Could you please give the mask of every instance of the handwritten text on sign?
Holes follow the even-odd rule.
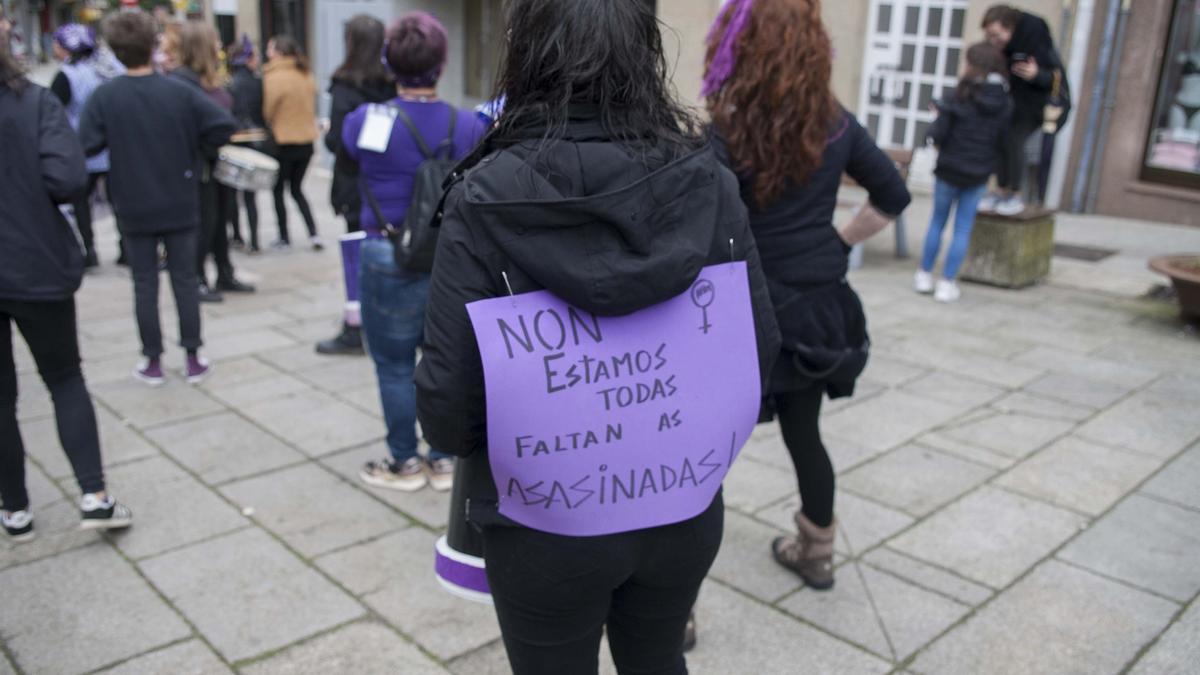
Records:
[[[727,470],[752,430],[758,414],[760,387],[756,342],[745,263],[739,262],[705,268],[688,292],[661,304],[623,317],[599,317],[570,306],[546,290],[475,302],[467,306],[481,352],[486,384],[489,456],[504,515],[535,530],[586,537],[675,523],[698,515],[711,503]]]

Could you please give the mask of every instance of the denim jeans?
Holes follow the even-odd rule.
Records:
[[[388,431],[387,442],[393,460],[401,463],[417,454],[415,389],[413,378],[417,349],[423,340],[423,326],[430,278],[428,274],[412,273],[398,268],[394,263],[392,243],[385,239],[369,239],[362,243],[359,272],[362,330],[371,357],[375,365],[383,411]],[[431,448],[430,460],[449,456]]]
[[[927,272],[932,272],[940,249],[943,231],[952,207],[957,202],[952,240],[943,269],[943,277],[952,280],[956,278],[967,251],[977,209],[986,187],[987,183],[965,188],[960,188],[939,179],[935,183],[933,211],[925,241],[921,269]]]

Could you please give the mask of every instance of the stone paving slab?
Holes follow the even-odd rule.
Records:
[[[1073,437],[1066,437],[1040,451],[999,478],[995,483],[1021,493],[1093,516],[1097,516],[1108,509],[1158,468],[1160,463],[1152,458],[1092,443]]]
[[[295,392],[250,405],[243,409],[243,414],[260,425],[310,456],[318,456],[377,440],[385,436],[386,430],[381,421],[324,393],[310,390]]]
[[[227,412],[155,428],[145,434],[206,484],[214,485],[275,469],[305,460],[305,456],[255,425],[233,413]]]
[[[1200,511],[1200,444],[1197,444],[1177,458],[1143,487],[1142,492],[1148,495],[1163,499]]]
[[[197,628],[228,661],[239,661],[279,648],[364,615],[363,607],[343,591],[323,578],[260,530],[253,528],[239,531],[142,562],[140,566],[146,576]]]
[[[727,511],[721,548],[708,575],[764,602],[772,602],[797,590],[803,584],[798,576],[775,563],[770,554],[771,541],[777,536],[787,536],[789,532],[763,523],[733,511]]]
[[[1200,591],[1200,516],[1199,512],[1133,494],[1062,551],[1060,557],[1075,564],[1138,587],[1148,589],[1182,602],[1188,601]]]
[[[251,510],[255,521],[276,534],[304,556],[313,556],[381,535],[406,525],[393,511],[323,468],[312,464],[304,464],[229,484],[221,488],[221,493],[244,509]]]
[[[906,445],[857,468],[841,477],[840,486],[846,490],[893,506],[913,516],[924,516],[969,491],[992,476],[994,470],[932,449],[913,445]]]
[[[1050,398],[1021,391],[1009,394],[991,403],[990,408],[1005,413],[1019,413],[1031,416],[1064,420],[1074,422],[1081,422],[1093,416],[1096,412],[1095,408],[1085,407],[1063,402]]]
[[[702,633],[696,649],[687,656],[689,669],[696,673],[791,673],[802,667],[805,673],[823,674],[864,673],[886,673],[892,668],[888,662],[806,625],[788,620],[778,610],[764,606],[719,584],[707,583],[701,591],[696,610],[698,627]]]
[[[210,414],[222,410],[222,405],[196,388],[188,385],[179,379],[178,373],[168,373],[167,383],[155,389],[132,379],[98,385],[90,389],[93,396],[111,407],[119,417],[142,429],[155,425]]]
[[[747,457],[735,462],[727,475],[723,485],[723,496],[726,507],[736,509],[745,513],[752,513],[797,491],[796,479],[794,471],[758,462],[751,458]]]
[[[1006,389],[942,371],[937,371],[901,386],[903,391],[946,403],[956,405],[980,406],[1003,396]]]
[[[1007,585],[1072,536],[1085,522],[1084,518],[1064,510],[989,486],[983,486],[959,501],[940,511],[893,540],[889,545],[901,552],[948,569],[977,582],[996,588]]]
[[[876,450],[887,450],[902,444],[926,429],[942,424],[964,412],[964,407],[937,402],[892,390],[851,408],[843,409],[822,419],[823,431]],[[872,424],[862,424],[864,419],[872,419]]]
[[[1073,404],[1095,408],[1103,408],[1113,404],[1132,391],[1132,387],[1068,373],[1051,372],[1039,378],[1025,387],[1025,391],[1042,396],[1061,400]]]
[[[1197,413],[1197,403],[1148,392],[1139,392],[1102,412],[1079,429],[1078,434],[1084,438],[1111,445],[1116,445],[1162,458],[1170,457],[1200,437],[1200,417]]]
[[[0,569],[37,560],[100,541],[100,534],[79,530],[80,514],[78,503],[74,500],[60,499],[49,504],[33,503],[33,507],[37,536],[31,543],[15,544],[5,539],[0,545]]]
[[[69,674],[89,671],[188,636],[191,630],[113,550],[102,542],[0,572],[0,588],[4,588],[4,602],[0,603],[0,635],[23,671],[30,674]]]
[[[1067,421],[1048,419],[1020,414],[995,414],[979,420],[959,425],[943,430],[941,434],[955,440],[991,450],[1006,457],[1017,459],[1025,457],[1071,430],[1075,424]]]
[[[233,671],[208,647],[201,641],[193,639],[158,650],[132,659],[112,668],[101,671],[95,675],[206,675],[231,675]]]
[[[492,607],[458,598],[444,591],[435,579],[433,565],[435,535],[419,528],[411,528],[400,533],[393,542],[400,544],[390,549],[390,554],[382,559],[374,558],[376,564],[384,564],[392,571],[391,582],[363,596],[364,602],[433,655],[445,661],[475,649],[500,637],[499,626]],[[369,548],[364,554],[371,555]]]
[[[843,556],[856,556],[871,548],[912,524],[914,520],[911,516],[881,504],[859,497],[849,491],[842,491],[835,495],[835,507],[838,524],[835,552]],[[794,514],[800,507],[799,495],[794,495],[789,498],[761,510],[754,515],[757,519],[788,533],[795,533]]]
[[[112,534],[114,543],[127,555],[133,558],[143,558],[240,528],[250,524],[238,511],[162,455],[110,469],[107,474],[108,483],[113,493],[133,506],[137,526]]]
[[[982,675],[1016,673],[1055,675],[1117,673],[1165,626],[1177,608],[1173,603],[1055,561],[1048,561],[919,655],[911,666],[912,672],[933,675],[970,673]]]
[[[1130,671],[1131,675],[1183,675],[1195,671],[1200,663],[1200,601],[1193,601],[1177,622],[1168,629]]]
[[[1128,365],[1102,358],[1085,355],[1054,347],[1038,346],[1013,359],[1016,363],[1103,381],[1113,384],[1134,387],[1145,385],[1155,378],[1157,373],[1150,369]]]
[[[911,582],[921,587],[935,592],[966,605],[973,606],[979,605],[993,595],[993,591],[982,585],[899,553],[887,547],[881,547],[868,552],[862,560],[869,565]]]
[[[243,668],[241,672],[247,675],[301,675],[309,673],[343,673],[347,674],[398,673],[417,675],[444,675],[447,671],[426,655],[388,628],[376,622],[357,622],[285,650],[278,654]]]

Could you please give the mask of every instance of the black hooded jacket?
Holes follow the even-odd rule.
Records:
[[[980,84],[966,100],[953,99],[938,103],[938,116],[927,132],[939,150],[935,174],[941,179],[958,187],[969,187],[985,183],[998,166],[1013,106],[1002,79],[997,75],[990,80]]]
[[[1014,103],[1013,118],[1038,123],[1043,119],[1043,112],[1053,84],[1053,72],[1064,68],[1054,44],[1049,28],[1043,18],[1022,11],[1020,18],[1015,25],[1010,40],[1003,50],[1011,70],[1017,56],[1033,57],[1038,65],[1038,74],[1030,81],[1011,75],[1011,95]]]
[[[747,262],[761,374],[765,379],[779,350],[780,338],[759,258],[735,176],[720,163],[709,144],[676,158],[652,149],[644,159],[610,140],[595,121],[571,123],[566,136],[538,150],[539,141],[528,141],[489,153],[452,188],[447,198],[429,294],[423,355],[415,376],[418,414],[424,434],[433,448],[466,458],[459,471],[468,501],[468,516],[474,523],[505,522],[496,512],[497,499],[487,455],[485,391],[481,357],[465,304],[508,294],[504,273],[514,294],[548,289],[569,303],[600,316],[620,316],[663,302],[687,290],[705,265],[730,262],[732,237],[734,259]]]
[[[329,88],[331,97],[330,126],[324,138],[325,147],[336,157],[331,184],[331,205],[337,214],[357,220],[361,205],[358,183],[359,167],[342,148],[342,131],[345,117],[363,104],[387,101],[396,95],[395,84],[389,81],[370,81],[359,84],[343,79],[333,79]]]
[[[0,299],[28,301],[55,301],[70,298],[80,285],[83,269],[83,245],[55,204],[68,201],[85,187],[87,176],[82,148],[57,98],[46,89],[28,83],[20,94],[0,84],[0,235]]]

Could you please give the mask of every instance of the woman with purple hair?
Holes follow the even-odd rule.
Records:
[[[81,111],[94,90],[106,81],[122,73],[124,69],[115,59],[107,58],[99,49],[94,32],[90,27],[74,23],[61,26],[53,33],[53,48],[55,57],[64,64],[49,88],[63,104],[72,128],[78,130]],[[76,223],[85,248],[85,267],[96,267],[99,263],[95,249],[92,222],[91,200],[99,180],[107,175],[109,168],[109,155],[107,151],[87,159],[88,181],[85,190],[72,201]]]
[[[387,223],[402,223],[410,204],[417,170],[431,156],[459,160],[474,148],[487,129],[472,111],[456,109],[438,98],[437,86],[447,60],[448,38],[443,25],[429,13],[415,12],[403,15],[388,27],[382,49],[384,62],[396,79],[396,96],[383,104],[364,104],[345,117],[342,130],[342,150],[359,166],[363,201],[359,221],[366,237],[360,248],[359,285],[362,332],[375,365],[385,420],[389,457],[367,463],[359,473],[363,481],[377,487],[413,492],[429,484],[436,490],[448,490],[453,482],[453,458],[433,446],[425,460],[417,455],[415,393],[413,381],[417,347],[421,344],[430,276],[397,267],[392,243],[383,232]]]

